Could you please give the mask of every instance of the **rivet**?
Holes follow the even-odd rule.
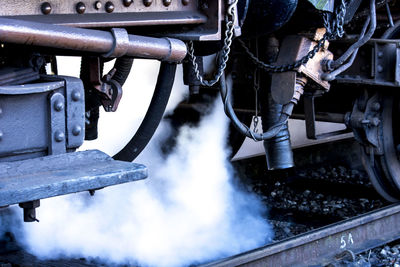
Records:
[[[378,65],[377,68],[377,70],[380,74],[383,70],[383,69],[382,65]]]
[[[59,130],[57,130],[54,134],[54,138],[56,142],[61,142],[63,141],[65,137],[64,132],[63,132]]]
[[[3,137],[3,133],[4,132],[0,131],[0,141],[2,141]]]
[[[182,0],[182,4],[184,5],[188,5],[190,1],[188,0]]]
[[[78,125],[75,125],[72,130],[72,134],[75,136],[81,135],[80,134],[82,131],[82,127]]]
[[[79,2],[78,4],[77,2],[76,9],[77,13],[82,14],[86,11],[86,7],[84,3],[83,2]]]
[[[109,1],[109,3],[108,1],[105,5],[105,9],[107,13],[112,13],[114,11],[115,7],[113,3]]]
[[[123,4],[125,7],[129,7],[133,2],[133,0],[123,0]]]
[[[163,5],[167,7],[168,6],[172,3],[172,0],[163,0]]]
[[[41,10],[43,14],[47,15],[51,13],[52,9],[52,8],[49,2],[44,2],[41,6]]]
[[[75,90],[72,92],[72,100],[75,101],[79,101],[81,97],[81,93],[79,91]]]
[[[143,0],[143,4],[147,7],[149,7],[152,3],[154,1],[150,0]]]
[[[1,107],[0,110],[0,116],[3,112],[2,108]]]
[[[60,100],[59,100],[55,102],[54,105],[54,109],[57,111],[62,111],[64,107],[64,103]]]
[[[381,58],[382,58],[383,54],[383,52],[381,51],[378,52],[378,57]]]
[[[96,1],[94,4],[94,8],[97,10],[101,9],[102,7],[102,3],[100,1]]]

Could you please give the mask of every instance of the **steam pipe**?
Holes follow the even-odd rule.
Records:
[[[64,26],[11,19],[0,18],[0,41],[19,44],[40,46],[61,49],[65,49],[102,54],[109,57],[115,57],[126,56],[155,59],[172,62],[181,62],[186,55],[187,50],[185,43],[177,39],[148,37],[128,34],[125,29],[114,29],[110,32],[90,29],[75,28]]]
[[[137,157],[149,142],[158,126],[162,118],[168,102],[174,81],[176,68],[176,64],[172,63],[162,62],[161,64],[156,86],[150,105],[143,120],[136,133],[125,147],[113,157],[113,159],[131,162]]]

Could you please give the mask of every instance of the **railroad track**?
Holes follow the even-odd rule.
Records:
[[[348,255],[353,255],[382,245],[391,242],[400,236],[400,204],[396,204],[372,212],[343,221],[309,232],[244,253],[225,259],[207,264],[201,266],[206,267],[259,266],[306,266],[315,265],[322,266],[342,259]]]

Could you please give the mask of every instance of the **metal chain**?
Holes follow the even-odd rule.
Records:
[[[226,24],[225,37],[223,42],[224,44],[222,49],[217,58],[218,64],[218,69],[213,78],[207,81],[200,73],[199,67],[194,54],[194,46],[192,41],[188,41],[188,54],[193,66],[195,75],[200,82],[202,86],[212,86],[218,82],[224,71],[227,65],[229,59],[229,55],[231,50],[232,41],[234,36],[234,28],[236,20],[234,10],[238,1],[239,0],[234,0],[229,6],[227,10],[226,19]]]
[[[298,60],[292,63],[278,66],[266,63],[262,61],[255,56],[246,45],[242,40],[238,40],[239,43],[256,66],[262,69],[267,72],[275,72],[273,73],[286,72],[295,69],[306,63],[315,56],[318,51],[323,47],[328,39],[335,39],[338,37],[342,37],[344,33],[343,27],[346,10],[346,5],[345,0],[341,0],[341,4],[335,13],[336,20],[333,22],[335,30],[332,32],[329,20],[328,18],[324,16],[324,26],[327,27],[327,31],[321,39],[317,43],[305,56]]]
[[[334,15],[335,15],[335,19],[331,24],[330,19],[331,15],[327,12],[323,13],[324,26],[326,29],[328,34],[330,34],[330,39],[334,39],[338,37],[340,38],[343,37],[344,31],[344,23],[346,12],[346,8],[347,4],[346,4],[345,0],[341,0],[341,4],[337,9]]]

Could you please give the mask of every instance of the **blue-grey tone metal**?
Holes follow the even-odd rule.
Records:
[[[4,86],[0,86],[0,130],[2,134],[0,142],[0,161],[7,161],[30,158],[49,154],[62,153],[66,151],[75,149],[83,143],[84,137],[85,122],[84,113],[84,89],[81,80],[72,77],[54,76],[42,76],[40,81],[31,84]]]
[[[43,157],[20,161],[0,163],[0,206],[2,206],[73,193],[82,191],[98,189],[104,187],[143,179],[147,177],[147,170],[145,166],[140,164],[124,162],[114,160],[106,154],[97,150],[90,150],[81,152],[67,153]]]
[[[65,110],[64,106],[65,100],[64,96],[60,93],[54,93],[51,97],[49,101],[50,102],[48,106],[49,108],[49,141],[48,154],[51,155],[61,154],[66,152],[66,143],[65,138],[66,140],[65,129],[65,114],[64,110]]]
[[[85,129],[85,110],[84,89],[82,81],[79,79],[74,77],[60,76],[46,76],[42,78],[44,78],[47,80],[61,80],[65,83],[66,117],[66,122],[67,144],[67,148],[76,148],[82,145],[84,141]]]

